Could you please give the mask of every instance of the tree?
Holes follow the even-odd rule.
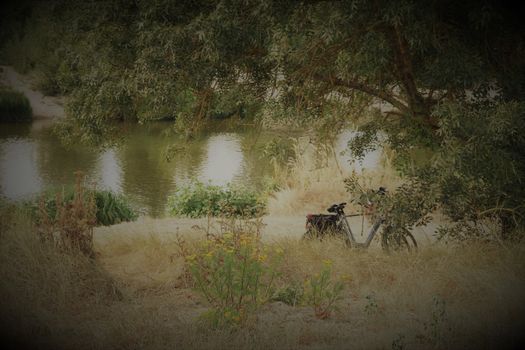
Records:
[[[349,146],[356,157],[380,143],[396,151],[398,168],[408,177],[427,184],[438,204],[457,221],[472,222],[489,212],[494,213],[507,231],[523,222],[524,209],[520,182],[525,176],[523,167],[522,114],[525,93],[525,25],[520,17],[521,11],[498,1],[404,0],[283,1],[273,0],[125,1],[121,0],[77,1],[54,1],[46,23],[65,35],[55,51],[61,54],[59,88],[70,93],[67,109],[71,122],[66,129],[69,135],[94,137],[100,143],[116,120],[136,119],[143,121],[164,118],[173,118],[179,129],[191,134],[214,113],[248,109],[250,115],[265,113],[292,115],[317,125],[324,120],[337,121],[339,126],[350,115],[366,115],[358,123],[361,133]],[[411,156],[415,149],[427,148],[434,155],[427,163],[414,165]],[[458,206],[463,202],[468,211],[458,216]],[[33,17],[43,10],[40,4],[33,9]],[[21,38],[35,35],[28,31]],[[459,200],[464,193],[468,201]]]

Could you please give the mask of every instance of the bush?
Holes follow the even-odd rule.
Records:
[[[107,226],[117,224],[121,222],[127,222],[136,220],[138,216],[136,212],[131,207],[125,198],[110,191],[94,191],[94,201],[96,208],[96,226]],[[46,195],[43,200],[47,212],[50,218],[55,218],[57,214],[57,200],[56,196]],[[63,201],[66,203],[71,203],[74,199],[74,190],[67,190],[63,196]],[[35,212],[38,206],[38,204],[34,202],[29,205],[32,207],[32,211]]]
[[[30,121],[32,118],[32,109],[30,105],[29,101],[22,93],[18,92],[5,88],[0,88],[0,122],[17,122]]]
[[[72,200],[66,200],[62,193],[57,193],[55,201],[55,215],[50,215],[45,199],[42,197],[39,203],[37,220],[38,222],[37,232],[44,242],[51,242],[60,247],[66,251],[78,251],[89,257],[94,257],[93,244],[93,228],[96,223],[96,209],[94,193],[86,190],[83,183],[83,176],[79,171],[76,175],[76,182]]]
[[[125,197],[121,196],[109,191],[95,191],[95,201],[97,209],[96,216],[98,225],[102,225],[107,226],[123,222],[135,221],[139,215],[131,208]]]
[[[211,322],[214,327],[220,327],[244,324],[255,312],[260,305],[270,300],[273,293],[273,284],[278,273],[276,269],[282,256],[281,252],[270,252],[261,244],[259,236],[247,233],[228,233],[199,242],[193,254],[191,255],[186,248],[185,260],[196,289],[205,297],[212,307],[211,311],[205,315]]]
[[[331,313],[337,309],[337,302],[341,299],[341,295],[344,289],[344,285],[342,280],[336,280],[332,278],[332,262],[326,259],[323,263],[323,267],[321,272],[305,280],[304,298],[306,304],[311,306],[314,308],[315,316],[320,319],[325,319],[330,317]]]
[[[252,217],[260,215],[263,211],[265,206],[261,201],[256,193],[240,187],[234,187],[230,185],[223,187],[197,182],[188,186],[180,188],[168,201],[171,215],[177,215],[186,216],[194,218],[206,216],[243,216]]]

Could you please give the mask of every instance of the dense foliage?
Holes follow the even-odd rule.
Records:
[[[235,216],[252,217],[262,214],[264,208],[264,204],[256,193],[245,188],[229,185],[224,187],[198,182],[193,183],[193,184],[179,188],[174,195],[169,198],[168,205],[171,214],[191,217],[218,216]]]
[[[428,198],[466,233],[485,219],[496,220],[507,237],[515,227],[524,225],[525,206],[522,188],[524,151],[523,98],[525,94],[525,23],[520,16],[521,10],[496,1],[406,0],[292,1],[250,0],[190,1],[146,0],[58,1],[46,3],[34,2],[11,5],[4,12],[9,17],[0,36],[4,59],[40,71],[49,91],[69,94],[64,136],[104,142],[104,136],[116,130],[112,122],[129,119],[146,120],[172,118],[178,130],[190,135],[208,119],[215,117],[247,116],[279,121],[296,120],[330,136],[336,134],[350,119],[359,126],[360,135],[348,146],[356,158],[379,145],[390,148],[396,156],[396,165],[408,181],[423,184]],[[428,152],[427,162],[412,161],[414,152]],[[402,189],[398,192],[410,203],[407,192]]]
[[[15,122],[30,121],[32,118],[32,109],[28,100],[23,94],[0,86],[0,121],[9,122]]]
[[[110,191],[97,190],[93,192],[93,199],[95,207],[95,224],[99,226],[107,226],[117,224],[123,222],[133,221],[137,219],[138,215],[131,207],[125,198]],[[50,195],[43,199],[44,206],[50,218],[54,218],[57,217],[57,197]],[[75,197],[75,194],[73,190],[68,190],[62,196],[61,200],[65,203],[72,203]],[[32,210],[34,211],[38,210],[38,203],[36,202],[31,204]]]

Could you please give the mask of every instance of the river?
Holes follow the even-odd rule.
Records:
[[[167,198],[176,191],[177,187],[195,180],[219,185],[238,183],[257,188],[268,178],[272,176],[272,165],[262,156],[262,146],[273,139],[301,136],[301,133],[286,133],[274,131],[255,131],[247,127],[226,128],[222,127],[205,132],[189,142],[165,131],[170,127],[170,123],[154,123],[147,125],[128,125],[125,139],[117,146],[101,151],[95,150],[91,147],[80,145],[66,148],[52,131],[52,122],[48,120],[36,120],[29,124],[0,124],[0,194],[10,200],[18,201],[33,198],[43,191],[72,185],[74,181],[74,171],[81,170],[99,188],[124,194],[141,213],[153,216],[161,216],[165,213]],[[347,141],[354,133],[349,130],[341,133],[335,144],[340,164],[344,167],[350,167],[347,156],[338,154],[345,149]],[[379,163],[379,152],[372,152],[365,157],[364,166],[373,167]],[[170,146],[172,157],[168,160],[165,153]]]

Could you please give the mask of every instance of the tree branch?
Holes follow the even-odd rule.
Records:
[[[335,77],[326,77],[316,73],[313,77],[314,79],[332,84],[332,85],[344,87],[351,89],[355,89],[378,98],[390,104],[401,112],[403,113],[407,113],[410,111],[407,105],[398,100],[393,96],[385,91],[370,86],[358,81],[354,80],[345,79],[345,80]]]

